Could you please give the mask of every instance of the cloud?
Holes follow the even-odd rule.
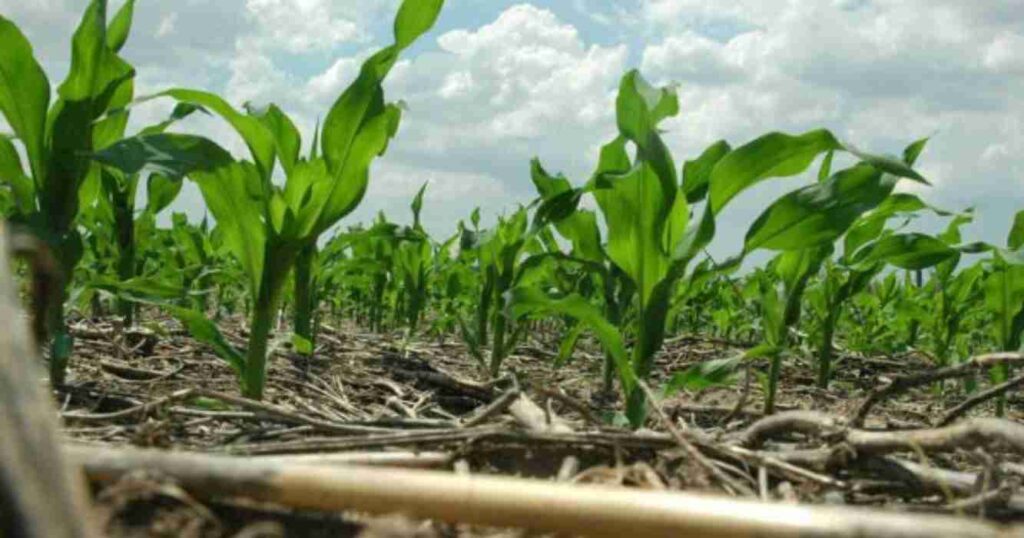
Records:
[[[384,208],[396,218],[408,214],[408,200],[423,181],[432,182],[427,195],[443,202],[426,221],[438,235],[447,232],[477,204],[485,213],[508,209],[532,196],[527,163],[534,156],[579,184],[591,173],[600,145],[615,135],[614,100],[619,77],[635,63],[655,84],[679,83],[680,116],[665,123],[665,138],[680,163],[721,137],[739,144],[771,129],[798,132],[823,126],[869,150],[895,152],[919,136],[933,136],[920,167],[936,186],[921,191],[940,205],[979,205],[978,227],[987,240],[1003,238],[1011,209],[1024,207],[1024,169],[1018,156],[1024,152],[1024,102],[1015,96],[1024,81],[1024,6],[1017,2],[966,2],[962,0],[644,0],[511,3],[482,0],[450,0],[437,29],[404,54],[386,82],[387,98],[407,103],[399,135],[374,169],[366,205],[354,217]],[[398,0],[182,0],[140,3],[125,56],[138,68],[138,94],[179,86],[208,89],[225,95],[233,104],[276,102],[292,115],[309,140],[312,127],[356,74],[363,59],[390,40],[390,23]],[[63,77],[70,53],[68,39],[80,16],[84,0],[0,0],[0,13],[16,21],[29,36],[55,86]],[[769,184],[736,201],[715,245],[730,253],[765,200],[797,186],[793,180]],[[244,147],[223,120],[197,117],[183,127],[209,135],[243,156]],[[142,126],[165,116],[171,103],[158,100],[133,112],[133,126]],[[601,44],[587,39],[597,28]],[[184,202],[203,212],[194,197]]]
[[[309,0],[246,0],[245,6],[247,17],[260,28],[260,36],[256,41],[260,46],[279,49],[294,53],[328,50],[342,43],[368,39],[360,23],[365,22],[357,15],[366,11],[365,4],[374,4],[365,0],[359,5],[351,1]]]
[[[644,72],[660,83],[680,82],[681,116],[670,122],[668,140],[678,155],[690,156],[720,137],[740,144],[767,130],[802,131],[824,126],[865,149],[894,153],[918,137],[932,136],[919,167],[935,185],[919,192],[942,205],[987,207],[990,214],[978,219],[977,233],[988,239],[1002,236],[1009,212],[1024,205],[1022,166],[1010,157],[1024,149],[1020,117],[1024,117],[1024,104],[1012,90],[1024,83],[1024,64],[1017,52],[1024,43],[1024,5],[1010,2],[958,2],[950,0],[851,0],[845,1],[793,0],[786,2],[683,0],[641,0],[645,20],[656,36],[642,52]],[[741,230],[764,206],[761,193],[752,198],[740,197],[732,210],[739,230],[725,230],[724,243],[738,243]]]
[[[175,30],[178,17],[177,13],[171,13],[162,19],[156,33],[156,38],[164,38],[172,34]]]
[[[576,28],[549,11],[524,3],[507,8],[486,25],[449,31],[436,38],[437,49],[398,62],[386,82],[386,98],[404,101],[407,109],[398,135],[379,165],[375,166],[363,216],[371,209],[393,207],[403,216],[410,197],[424,180],[431,180],[428,196],[441,196],[445,203],[444,217],[424,220],[437,233],[448,233],[456,220],[465,217],[475,206],[482,206],[485,214],[507,210],[534,196],[529,176],[529,159],[538,155],[554,169],[566,170],[581,182],[593,165],[598,145],[614,136],[614,97],[617,83],[626,67],[627,51],[624,46],[605,47],[586,44]],[[340,59],[305,84],[305,110],[325,112],[341,90],[357,75],[360,63],[370,51],[366,51]],[[401,173],[409,175],[403,184],[396,176]]]

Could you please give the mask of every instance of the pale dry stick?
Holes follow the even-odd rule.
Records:
[[[383,434],[375,434],[342,438],[314,438],[274,443],[260,443],[248,445],[239,445],[222,447],[225,453],[236,455],[268,455],[301,454],[323,452],[334,452],[426,444],[435,445],[447,443],[454,443],[495,436],[502,433],[508,434],[504,427],[486,425],[472,428],[455,428],[447,430],[431,430],[401,431]]]
[[[676,426],[661,407],[651,390],[643,381],[637,380],[637,386],[642,390],[661,421],[672,437],[702,472],[704,482],[711,484],[713,479],[733,494],[743,494],[754,496],[755,494],[745,485],[731,478],[718,468],[712,464]]]
[[[350,466],[345,468],[264,463],[252,458],[240,459],[198,454],[121,449],[75,447],[67,450],[95,482],[108,482],[142,468],[170,477],[193,496],[205,498],[246,498],[292,508],[335,512],[348,510],[376,514],[402,513],[410,517],[503,528],[528,527],[538,531],[590,536],[617,536],[795,537],[799,536],[907,538],[949,536],[984,538],[1023,536],[1022,529],[943,515],[922,515],[833,506],[828,507],[788,505],[681,492],[651,491],[595,485],[581,486],[544,481],[484,476],[457,476],[445,472]]]
[[[60,416],[66,420],[72,420],[82,422],[103,422],[114,421],[131,417],[136,417],[143,418],[156,409],[161,408],[169,404],[182,401],[198,395],[199,390],[190,388],[176,391],[168,395],[149,402],[115,412],[90,414],[76,413],[64,413]]]
[[[972,496],[955,501],[946,505],[944,509],[958,514],[965,513],[977,513],[984,517],[986,508],[998,507],[1005,506],[1008,501],[1011,497],[1016,486],[1014,485],[1006,484],[993,489],[982,492]]]
[[[789,411],[764,417],[753,423],[744,430],[734,436],[735,442],[742,446],[757,448],[766,440],[782,434],[787,434],[795,432],[817,435],[825,433],[836,433],[841,431],[841,425],[836,417],[819,412],[817,411]]]
[[[30,259],[36,291],[34,300],[38,309],[34,314],[37,323],[34,342],[27,318],[22,312],[18,295],[12,284],[11,264],[8,254],[12,242],[30,257],[45,258],[51,256],[43,243],[23,234],[13,234],[5,223],[0,222],[0,318],[5,326],[0,331],[0,536],[39,538],[80,538],[98,536],[88,508],[85,484],[79,471],[74,469],[60,449],[61,436],[52,397],[44,387],[45,376],[38,368],[43,361],[37,346],[45,336],[46,312],[42,310],[51,299],[42,294],[54,284],[46,273],[41,273]]]
[[[724,450],[728,453],[749,463],[757,465],[764,469],[772,468],[791,479],[797,478],[817,483],[822,485],[845,490],[849,487],[846,482],[798,466],[776,458],[767,453],[753,451],[742,447],[729,445]]]
[[[959,449],[967,450],[980,447],[992,450],[1009,450],[1017,454],[1024,454],[1024,425],[1010,420],[989,418],[979,418],[962,421],[946,427],[920,430],[905,430],[893,432],[850,430],[846,433],[844,441],[860,454],[884,454],[913,449],[915,446],[926,452],[949,452]]]
[[[970,410],[983,403],[1024,385],[1024,375],[1020,375],[1003,383],[994,386],[984,391],[979,392],[951,409],[938,421],[936,425],[941,426],[948,425],[965,414]]]
[[[270,463],[282,465],[305,465],[343,467],[355,465],[360,466],[405,468],[414,469],[428,469],[445,468],[451,464],[454,455],[445,452],[383,451],[373,452],[354,452],[330,454],[318,454],[257,456],[251,459],[260,463]]]
[[[520,391],[517,386],[504,393],[482,409],[481,411],[465,420],[460,427],[464,428],[477,426],[484,423],[491,418],[500,414],[507,410],[516,400],[520,395]]]
[[[594,414],[592,410],[583,403],[571,397],[560,388],[556,390],[541,387],[536,390],[546,397],[556,400],[579,413],[590,424],[598,428],[603,428],[607,426]]]
[[[117,420],[137,416],[141,418],[153,411],[169,404],[197,397],[211,398],[241,407],[262,415],[286,422],[311,426],[319,430],[345,434],[383,433],[393,431],[392,429],[366,426],[341,424],[325,421],[291,412],[273,405],[219,392],[202,389],[182,389],[159,399],[127,409],[111,413],[93,414],[82,414],[66,413],[61,415],[66,419],[88,422],[99,422]]]
[[[849,424],[854,427],[861,427],[867,415],[874,406],[884,399],[906,391],[912,388],[943,380],[963,377],[984,369],[1000,364],[1016,362],[1024,362],[1024,353],[1008,352],[1002,352],[976,356],[959,364],[934,370],[913,373],[905,376],[896,377],[887,385],[871,393],[856,410]]]
[[[829,415],[808,411],[795,411],[774,415],[757,421],[737,437],[737,442],[747,446],[757,446],[765,440],[795,431],[827,437],[836,444],[844,444],[859,454],[870,454],[879,455],[919,448],[926,452],[943,452],[980,447],[991,449],[1006,449],[1024,455],[1024,425],[1011,420],[990,418],[977,418],[938,428],[892,431],[877,431],[843,428],[839,419]],[[806,454],[794,451],[785,455],[797,457],[785,459],[793,463]],[[825,451],[814,451],[828,454],[829,450]]]
[[[390,429],[365,426],[342,424],[326,421],[303,415],[298,414],[270,404],[219,392],[201,389],[195,391],[195,395],[218,400],[230,404],[289,423],[311,426],[318,430],[342,434],[356,434],[381,433],[394,431]]]
[[[100,360],[101,369],[118,377],[120,381],[130,383],[139,383],[150,384],[170,378],[183,371],[186,366],[184,362],[178,361],[178,367],[169,372],[159,372],[136,368],[104,360]]]

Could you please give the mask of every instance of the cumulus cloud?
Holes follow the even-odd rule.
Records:
[[[246,0],[245,9],[249,18],[261,28],[260,43],[265,46],[282,49],[294,53],[299,53],[329,49],[343,42],[367,39],[355,15],[363,11],[352,2],[333,2],[329,0]]]
[[[924,135],[933,137],[919,166],[935,185],[920,192],[938,203],[979,206],[978,233],[986,238],[1001,237],[1010,213],[1024,206],[1022,167],[1012,155],[1019,155],[1024,142],[1019,119],[1024,113],[1024,104],[1011,89],[1024,83],[1024,65],[1018,52],[1024,44],[1024,5],[1011,2],[959,2],[951,0],[793,0],[785,2],[686,0],[639,0],[645,23],[654,36],[642,53],[644,72],[659,82],[679,81],[683,111],[671,128],[682,137],[668,137],[674,148],[687,155],[721,137],[739,143],[767,130],[801,131],[823,126],[863,147],[896,154],[904,145]],[[761,205],[758,199],[738,200],[738,221],[750,220]]]
[[[362,219],[383,208],[396,218],[408,214],[408,200],[423,181],[429,181],[428,197],[446,202],[426,222],[440,235],[478,204],[488,213],[511,208],[532,195],[527,162],[534,156],[580,183],[591,172],[599,145],[615,136],[614,96],[621,73],[635,65],[656,84],[678,83],[682,114],[665,124],[665,137],[680,162],[721,137],[738,144],[768,130],[802,131],[823,126],[867,149],[895,152],[919,136],[933,136],[920,167],[936,186],[921,191],[943,206],[978,205],[979,225],[985,239],[1001,239],[1011,211],[1023,206],[1024,101],[1015,97],[1024,80],[1024,5],[1011,1],[967,2],[960,0],[572,0],[536,0],[526,3],[461,0],[447,3],[439,28],[402,56],[386,84],[388,99],[402,99],[407,107],[398,137],[375,168],[365,206],[354,216]],[[124,54],[139,68],[139,94],[175,85],[220,91],[233,103],[277,101],[307,133],[356,74],[363,59],[390,40],[390,20],[398,0],[183,0],[140,4],[133,34]],[[67,38],[79,17],[84,0],[0,0],[0,12],[22,25],[55,83],[62,79],[69,53]],[[781,181],[737,199],[719,242],[731,251],[765,200],[796,185]],[[199,118],[185,126],[206,133],[244,155],[244,147],[219,119]],[[137,122],[152,122],[166,114],[167,102],[137,109]]]

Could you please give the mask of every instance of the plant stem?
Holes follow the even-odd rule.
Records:
[[[768,382],[768,388],[764,404],[764,414],[767,415],[774,413],[775,398],[777,390],[778,382],[781,370],[782,358],[782,352],[780,351],[773,354],[771,358]]]
[[[835,327],[838,317],[838,305],[833,305],[826,316],[825,322],[823,326],[823,330],[821,346],[819,350],[819,365],[818,386],[824,389],[828,387],[831,377],[831,373],[833,353],[833,344]]]
[[[501,365],[506,355],[505,344],[505,337],[507,320],[503,312],[499,309],[496,313],[494,323],[493,336],[491,352],[490,372],[491,376],[495,378],[499,376]]]
[[[60,301],[52,305],[48,315],[50,331],[52,336],[49,369],[51,386],[55,388],[64,386],[66,379],[66,372],[72,349],[72,338],[65,325],[64,318],[64,296],[62,292]]]
[[[114,198],[114,215],[118,253],[117,269],[118,277],[122,283],[135,277],[135,269],[136,257],[133,206],[129,201],[127,193],[115,193]],[[122,297],[117,300],[118,315],[123,318],[126,327],[133,325],[135,303]]]
[[[264,265],[260,288],[255,302],[253,306],[242,387],[243,394],[250,399],[261,400],[266,377],[266,362],[269,336],[274,326],[280,301],[280,294],[288,271],[279,269],[289,267],[295,257],[270,250]]]
[[[311,244],[300,251],[295,263],[294,288],[294,295],[295,299],[294,309],[293,330],[295,334],[309,342],[311,349],[315,347],[313,328],[313,312],[315,308],[313,273],[313,264],[317,251],[315,244]]]

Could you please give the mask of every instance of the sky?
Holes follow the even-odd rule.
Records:
[[[967,238],[1003,244],[1014,213],[1024,206],[1024,0],[534,0],[448,0],[436,27],[405,53],[386,83],[386,98],[407,104],[402,126],[386,155],[374,165],[366,200],[344,223],[366,221],[383,209],[393,221],[409,221],[409,203],[421,184],[429,183],[422,221],[436,237],[446,236],[479,205],[486,221],[533,198],[528,161],[538,156],[549,171],[562,172],[578,185],[586,181],[596,162],[598,147],[615,136],[614,99],[620,76],[634,67],[655,84],[677,84],[681,113],[664,124],[664,137],[679,164],[721,138],[737,146],[769,131],[801,132],[823,127],[864,150],[896,154],[916,138],[932,137],[917,166],[933,186],[906,186],[934,205],[953,210],[975,207],[977,220],[965,230]],[[391,21],[399,0],[140,0],[132,35],[122,54],[137,68],[137,95],[177,86],[217,91],[235,105],[276,103],[296,119],[308,143],[316,122],[355,75],[363,58],[391,41]],[[70,53],[68,41],[87,0],[0,0],[0,13],[23,28],[54,85],[64,77]],[[771,199],[812,180],[808,177],[767,182],[739,196],[721,216],[712,253],[737,253],[746,229]],[[231,129],[213,117],[188,121],[181,129],[206,134],[242,157],[245,148]],[[156,101],[136,108],[131,123],[137,128],[164,118],[172,103]],[[200,219],[204,212],[198,190],[189,186],[172,208]],[[124,1],[111,0],[111,12]]]

